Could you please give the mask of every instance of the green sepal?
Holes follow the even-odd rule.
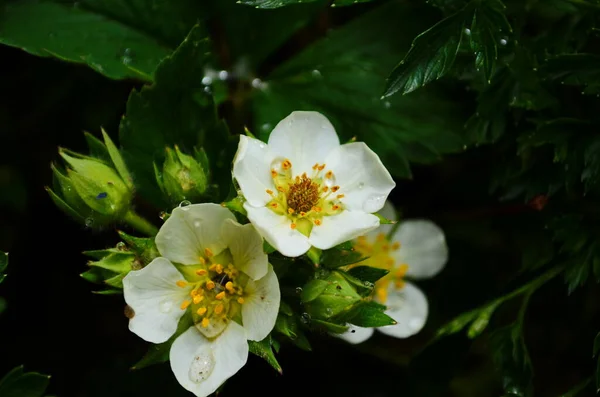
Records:
[[[118,251],[117,253],[106,250],[107,255],[97,261],[92,261],[88,262],[89,266],[97,267],[117,273],[125,273],[129,272],[132,268],[132,264],[135,259],[135,254],[130,252],[122,251]]]
[[[397,324],[397,322],[386,314],[384,312],[387,307],[372,301],[363,301],[353,307],[346,313],[335,319],[337,320],[363,327],[378,327]]]
[[[325,280],[315,279],[311,280],[303,286],[301,294],[301,301],[304,303],[310,302],[316,299],[331,283]]]
[[[375,215],[379,220],[381,225],[387,225],[392,224],[392,225],[397,223],[397,221],[390,220],[382,216],[378,213],[374,213],[371,215]]]
[[[117,148],[103,128],[101,130],[106,148],[114,166],[120,176],[129,189],[133,191],[134,187],[133,180],[129,172],[118,148]]]
[[[136,255],[137,259],[141,262],[140,264],[142,267],[150,263],[151,261],[160,256],[160,254],[156,246],[154,238],[143,238],[131,236],[122,231],[118,230],[118,233],[120,237],[127,245],[130,250]]]
[[[264,359],[270,365],[279,373],[282,374],[282,369],[276,358],[272,349],[272,338],[270,334],[266,338],[259,342],[253,341],[248,340],[250,354],[252,353]]]
[[[247,212],[243,206],[244,201],[246,200],[241,196],[237,196],[231,200],[223,203],[222,205],[229,209],[229,210],[233,212],[237,212],[247,217]]]
[[[93,135],[88,132],[84,132],[84,136],[86,140],[90,154],[91,156],[99,159],[103,161],[107,164],[111,162],[111,158],[108,150],[105,144],[100,140]]]
[[[331,249],[323,251],[320,262],[324,267],[332,269],[338,268],[344,266],[346,266],[363,261],[368,258],[363,257],[361,253],[355,251],[351,248],[347,250],[345,245],[343,249],[338,248],[338,246]]]
[[[322,328],[328,332],[336,333],[337,334],[341,334],[347,331],[348,330],[348,326],[337,324],[330,322],[317,319],[313,319],[312,321],[312,325],[317,327]]]
[[[355,287],[339,272],[334,271],[329,274],[325,280],[328,284],[323,290],[318,297],[305,305],[308,313],[312,318],[319,319],[328,319],[350,309],[355,303],[360,301],[361,297],[357,292]]]

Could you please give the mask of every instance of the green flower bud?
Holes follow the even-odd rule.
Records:
[[[303,290],[303,298],[307,311],[313,319],[318,319],[325,320],[340,314],[351,309],[357,302],[361,301],[361,297],[357,292],[355,286],[351,283],[337,271],[333,271],[324,280],[314,280],[308,283]],[[309,292],[305,289],[314,290]],[[315,293],[319,294],[314,298]]]
[[[209,173],[208,160],[206,154],[203,149],[195,152],[195,157],[182,153],[177,145],[173,149],[166,147],[166,158],[163,164],[162,172],[155,166],[155,173],[157,181],[161,189],[169,198],[173,202],[177,202],[188,200],[195,202],[205,195],[208,185]]]
[[[106,155],[101,158],[86,156],[64,149],[59,149],[59,153],[66,163],[64,170],[60,170],[55,164],[51,165],[54,178],[54,189],[46,188],[55,204],[73,218],[89,226],[102,226],[120,219],[129,211],[133,194],[133,184],[124,162],[118,150],[106,133],[102,130],[104,137],[104,143],[91,136],[87,137],[92,150],[100,151]]]

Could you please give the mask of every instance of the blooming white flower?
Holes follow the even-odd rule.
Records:
[[[166,342],[176,331],[182,315],[190,316],[193,325],[175,340],[170,351],[171,368],[180,384],[197,396],[206,396],[212,393],[228,378],[237,372],[246,362],[248,354],[248,339],[256,341],[264,339],[274,326],[280,304],[280,292],[277,278],[263,250],[263,240],[251,224],[239,225],[231,212],[217,204],[198,204],[174,209],[170,217],[160,229],[155,241],[161,255],[141,270],[131,272],[123,279],[124,297],[134,314],[129,323],[130,330],[150,343]]]
[[[356,250],[369,258],[357,264],[386,269],[391,271],[375,284],[375,300],[387,306],[386,314],[398,322],[397,324],[377,328],[380,332],[398,338],[406,338],[419,332],[425,324],[428,313],[428,302],[423,292],[416,286],[403,278],[420,279],[432,277],[442,270],[448,260],[448,250],[443,231],[430,220],[408,220],[402,222],[392,236],[388,236],[392,229],[393,225],[384,225],[372,232],[357,239],[354,246]],[[375,329],[350,326],[348,331],[337,336],[353,344],[361,343],[373,335]],[[380,214],[388,219],[396,220],[396,212],[390,202],[386,202]]]
[[[246,200],[244,206],[250,220],[265,239],[280,252],[287,256],[294,257],[304,254],[312,246],[325,250],[359,236],[377,227],[380,221],[373,213],[380,210],[395,183],[377,155],[362,142],[349,143],[341,145],[334,128],[327,118],[317,112],[297,111],[280,121],[271,134],[267,144],[253,138],[241,136],[233,167],[233,173]]]

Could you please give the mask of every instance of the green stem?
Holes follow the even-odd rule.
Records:
[[[126,213],[124,218],[124,222],[138,231],[145,234],[149,236],[155,236],[158,232],[158,228],[151,223],[147,220],[137,214],[132,210]]]

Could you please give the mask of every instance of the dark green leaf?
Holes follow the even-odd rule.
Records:
[[[24,373],[22,365],[14,369],[5,376],[0,382],[0,396],[5,397],[42,397],[48,385],[50,377],[48,376],[33,372]]]
[[[345,332],[349,329],[348,328],[347,326],[337,324],[327,321],[317,319],[313,319],[310,324],[319,328],[323,329],[328,332],[336,333],[340,334]]]
[[[548,79],[560,81],[560,83],[578,86],[583,86],[583,93],[594,94],[600,92],[600,56],[595,54],[565,54],[549,58],[542,67],[542,72]]]
[[[321,263],[324,267],[332,269],[353,264],[361,261],[365,259],[362,254],[356,251],[352,250],[341,250],[334,248],[329,250],[323,251],[321,259]]]
[[[232,150],[227,145],[229,134],[224,124],[217,119],[211,96],[205,92],[200,76],[204,75],[204,69],[210,58],[210,44],[200,27],[195,27],[174,54],[162,61],[157,70],[154,84],[130,95],[125,116],[120,125],[120,140],[124,149],[124,154],[131,172],[136,178],[136,185],[140,193],[158,206],[168,205],[156,182],[153,163],[163,164],[165,147],[177,144],[185,152],[193,152],[193,148],[203,146],[210,156],[212,170],[229,168],[232,154],[225,155],[225,150]],[[225,182],[218,181],[224,191],[228,194],[231,177],[229,170]]]
[[[330,284],[328,281],[316,279],[310,281],[303,286],[301,294],[301,299],[303,303],[312,301],[318,297]]]
[[[463,330],[466,326],[474,321],[478,317],[481,312],[481,309],[476,309],[471,311],[463,313],[458,316],[437,330],[437,335],[438,337],[457,333]]]
[[[277,372],[282,373],[282,369],[275,356],[272,349],[272,339],[270,335],[263,340],[258,342],[252,341],[248,341],[249,347],[250,352],[262,358],[270,364]]]
[[[0,284],[4,280],[6,276],[5,272],[8,265],[8,253],[3,253],[5,252],[0,251]]]
[[[600,350],[600,331],[596,336],[594,340],[593,348],[593,352],[592,357],[596,357],[596,356]]]
[[[159,364],[168,361],[170,348],[173,343],[181,334],[189,329],[193,324],[192,315],[184,315],[179,321],[177,329],[174,335],[165,342],[158,344],[152,344],[143,358],[131,367],[132,370],[138,370],[155,364]]]
[[[398,92],[406,94],[442,77],[448,72],[454,63],[461,41],[464,24],[464,12],[460,11],[439,22],[415,38],[409,51],[404,58],[396,67],[388,78],[384,96],[389,96]]]
[[[326,3],[322,0],[239,0],[239,3],[263,9],[270,9],[282,7],[296,4],[313,2],[317,2]],[[351,5],[357,3],[368,2],[374,0],[333,0],[332,6],[338,6]]]
[[[589,386],[592,382],[592,378],[588,378],[580,383],[564,394],[563,394],[559,397],[575,397],[577,396]]]
[[[160,60],[171,52],[169,48],[162,45],[157,40],[142,33],[131,26],[122,23],[116,18],[112,19],[100,13],[81,7],[47,1],[16,1],[6,5],[0,21],[2,28],[0,32],[0,43],[21,48],[30,53],[40,56],[52,56],[72,62],[85,63],[96,71],[114,79],[134,78],[150,81],[154,71]]]
[[[363,327],[377,327],[397,324],[396,321],[384,313],[385,306],[372,301],[370,302],[365,302],[355,305],[349,312],[344,314],[339,320],[345,321],[351,324]]]
[[[377,268],[366,266],[359,266],[351,268],[348,272],[348,274],[364,282],[364,281],[372,283],[376,283],[375,282],[389,273],[389,270]]]
[[[520,326],[516,325],[512,325],[498,330],[493,333],[490,339],[490,345],[494,362],[501,376],[503,387],[506,393],[512,396],[525,397],[530,397],[533,393],[533,385],[532,383],[533,371],[530,359],[522,334]]]

